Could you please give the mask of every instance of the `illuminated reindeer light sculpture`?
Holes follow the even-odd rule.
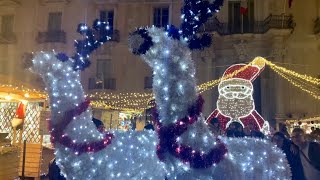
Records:
[[[173,26],[163,29],[155,27],[145,28],[140,28],[133,32],[129,38],[129,45],[131,50],[134,54],[139,55],[153,69],[153,89],[157,106],[157,110],[154,114],[159,141],[157,148],[157,154],[160,160],[164,162],[168,171],[167,178],[172,179],[267,179],[290,179],[290,171],[284,154],[269,142],[265,140],[246,138],[239,139],[216,137],[210,133],[201,112],[203,103],[203,99],[197,93],[194,63],[191,58],[191,49],[201,49],[210,45],[211,41],[210,36],[205,34],[201,36],[196,34],[197,30],[211,16],[213,12],[218,12],[219,8],[222,4],[222,0],[217,0],[212,3],[206,1],[194,0],[185,0],[185,4],[182,10],[182,23],[180,29]]]
[[[186,1],[185,11],[187,20],[195,24],[182,24],[181,29],[171,28],[167,32],[157,28],[140,29],[130,38],[139,40],[131,44],[135,53],[141,55],[154,71],[154,90],[159,114],[155,113],[157,120],[157,134],[153,132],[114,132],[102,133],[98,131],[92,122],[92,113],[89,107],[89,101],[85,96],[80,80],[80,71],[89,66],[89,54],[109,39],[107,23],[96,20],[93,26],[93,30],[85,24],[80,24],[77,31],[87,38],[75,42],[76,54],[70,58],[64,54],[57,54],[53,52],[42,52],[36,53],[33,59],[31,69],[42,77],[46,85],[50,99],[51,112],[52,116],[50,124],[51,140],[54,144],[57,162],[67,179],[81,180],[130,179],[232,179],[289,179],[290,173],[284,156],[279,149],[264,140],[246,139],[218,139],[209,132],[200,113],[203,101],[196,93],[195,70],[190,54],[190,49],[206,47],[210,44],[210,37],[205,35],[198,39],[190,27],[195,31],[200,24],[196,21],[203,22],[221,5],[222,1],[217,1],[210,5],[207,1]],[[200,8],[200,16],[194,16],[195,7]],[[99,32],[99,35],[94,36],[94,32]],[[181,37],[180,32],[187,35]],[[207,12],[203,16],[203,10]],[[187,19],[192,16],[193,20]]]
[[[75,41],[76,53],[71,59],[64,54],[57,54],[53,52],[40,52],[35,54],[31,70],[40,75],[43,79],[46,85],[50,99],[51,111],[51,140],[54,144],[57,163],[67,179],[81,180],[132,179],[158,179],[163,180],[165,176],[165,170],[162,162],[159,161],[155,152],[155,147],[157,143],[157,136],[153,131],[135,132],[116,132],[100,133],[92,122],[92,112],[89,106],[89,101],[85,96],[80,80],[80,70],[85,69],[90,64],[89,59],[89,54],[109,39],[107,23],[97,20],[93,24],[94,31],[85,24],[78,25],[78,32],[86,37],[87,39]],[[94,36],[94,32],[99,32],[99,35]],[[100,36],[99,40],[94,38]]]

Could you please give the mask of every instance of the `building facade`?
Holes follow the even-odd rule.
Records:
[[[127,92],[150,92],[152,87],[152,74],[148,66],[130,52],[128,46],[128,36],[136,27],[156,25],[161,27],[171,24],[179,26],[180,22],[180,9],[183,4],[183,0],[27,0],[0,0],[0,74],[7,76],[9,84],[15,78],[38,87],[43,87],[41,79],[23,69],[22,57],[31,52],[53,50],[66,53],[71,56],[74,52],[74,40],[83,38],[75,32],[79,22],[84,22],[90,24],[98,17],[107,20],[112,30],[111,40],[94,52],[91,58],[91,66],[82,72],[82,83],[86,92],[104,92],[108,93]],[[220,12],[202,27],[201,31],[213,33],[213,45],[203,51],[194,51],[193,55],[197,68],[198,84],[219,78],[227,67],[235,63],[242,63],[251,61],[255,56],[263,56],[279,65],[298,72],[320,78],[319,66],[320,44],[319,38],[320,26],[320,4],[319,0],[294,1],[289,9],[288,0],[247,0],[247,11],[245,15],[241,15],[240,11],[243,1],[237,0],[226,0]],[[274,125],[276,119],[280,121],[290,118],[312,117],[320,114],[320,103],[310,95],[293,86],[267,67],[259,78],[254,82],[256,107],[261,114]],[[217,87],[203,93],[206,101],[203,115],[207,116],[216,108],[217,92]]]

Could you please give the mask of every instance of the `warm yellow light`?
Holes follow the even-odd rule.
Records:
[[[258,66],[260,69],[264,67],[266,63],[266,59],[265,59],[261,57],[257,57],[252,61],[252,65]]]
[[[278,70],[278,71],[286,74],[290,76],[298,78],[304,81],[306,81],[316,85],[320,85],[320,79],[312,77],[307,75],[303,75],[291,70],[289,70],[283,67],[278,66],[269,61],[265,60],[266,64],[270,66],[272,68]]]
[[[25,105],[29,102],[26,100],[21,100],[21,102]]]
[[[12,98],[10,95],[6,95],[8,96],[5,96],[5,99],[9,101],[13,99]]]
[[[149,102],[154,99],[154,94],[150,92],[142,92],[138,93],[134,92],[128,93],[120,93],[98,92],[87,95],[92,100],[91,102],[92,106],[99,108],[110,109],[131,112],[140,113],[147,109],[151,107]],[[269,65],[275,72],[288,81],[293,85],[306,92],[316,99],[320,99],[320,94],[318,89],[309,88],[310,84],[316,85],[320,85],[320,79],[314,78],[307,75],[303,75],[291,70],[278,66],[267,60],[262,57],[256,57],[252,62],[245,66],[222,78],[217,79],[206,82],[197,86],[198,90],[200,94],[206,91],[210,90],[219,84],[221,80],[224,80],[233,77],[238,73],[246,69],[251,65],[255,65],[260,68],[265,65]],[[49,96],[45,92],[33,89],[29,89],[24,87],[19,87],[11,85],[1,85],[0,83],[0,87],[10,88],[13,90],[22,90],[25,98],[30,98],[30,92],[34,95],[45,99]],[[4,98],[7,100],[11,100],[13,99],[10,95]]]
[[[294,86],[299,88],[301,90],[306,92],[310,95],[316,99],[320,100],[320,96],[319,91],[313,91],[308,88],[306,88],[303,84],[295,82],[293,79],[289,78],[289,76],[279,71],[275,68],[272,66],[270,66],[272,70],[273,70],[277,73],[282,77],[285,79]]]

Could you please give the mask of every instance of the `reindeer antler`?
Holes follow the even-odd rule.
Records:
[[[111,39],[110,34],[111,34],[110,29],[108,23],[98,19],[96,19],[93,24],[93,29],[89,28],[87,24],[83,23],[78,24],[77,32],[86,37],[82,40],[75,40],[75,44],[74,44],[76,52],[75,53],[71,58],[74,59],[74,63],[73,68],[75,71],[79,70],[83,70],[89,66],[91,64],[89,60],[89,55],[95,50],[106,42]],[[56,57],[63,62],[68,60],[69,58],[68,56],[63,53],[59,53]]]
[[[183,21],[180,27],[180,30],[182,37],[188,41],[189,47],[191,49],[201,49],[205,47],[209,47],[211,44],[211,36],[208,34],[204,34],[200,37],[197,36],[197,32],[203,23],[204,24],[213,14],[214,13],[219,12],[220,8],[223,4],[223,0],[215,0],[212,4],[208,1],[192,0],[185,0],[185,4],[182,9],[181,12],[182,13],[181,17]]]
[[[215,0],[212,4],[207,0],[184,0],[185,3],[181,10],[182,16],[181,14],[182,22],[179,29],[175,26],[171,25],[166,28],[166,32],[169,37],[179,40],[183,39],[183,40],[187,41],[189,49],[193,50],[194,49],[202,49],[211,45],[211,37],[209,34],[205,33],[201,35],[197,35],[197,32],[203,23],[204,24],[214,13],[219,12],[220,8],[223,4],[223,0]],[[148,35],[148,31],[143,28],[138,28],[135,32],[131,33],[131,38],[133,42],[130,42],[133,53],[137,55],[144,54],[148,51],[153,44],[152,42],[152,38]],[[139,41],[144,41],[137,45],[136,45]],[[138,38],[134,36],[140,35],[141,36]]]
[[[84,40],[77,40],[76,39],[75,44],[76,53],[71,57],[75,60],[74,67],[75,70],[82,70],[89,66],[90,65],[89,56],[91,53],[99,47],[110,39],[109,32],[110,28],[108,24],[106,22],[96,19],[93,24],[93,26],[94,30],[98,33],[97,38],[101,38],[100,39],[96,39],[94,35],[94,31],[87,26],[86,24],[82,23],[78,25],[77,32],[86,37]]]

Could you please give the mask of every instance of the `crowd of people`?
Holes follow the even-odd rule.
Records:
[[[270,139],[277,147],[283,151],[286,156],[288,163],[290,166],[293,180],[320,180],[320,144],[312,140],[316,140],[317,133],[316,130],[307,135],[303,129],[299,128],[294,128],[290,136],[285,125],[284,124],[280,124],[278,133],[276,132],[269,136],[266,136],[262,133],[254,128],[254,125],[249,123],[247,127],[243,128],[243,126],[238,122],[232,122],[224,132],[219,123],[218,119],[214,118],[208,124],[209,128],[213,134],[236,138],[247,137],[261,138]]]
[[[264,134],[255,128],[253,123],[249,123],[247,127],[243,128],[242,124],[241,124],[238,122],[233,122],[229,124],[228,128],[224,131],[222,129],[217,118],[213,118],[209,123],[208,125],[209,129],[213,134],[218,135],[225,135],[228,137],[250,137],[261,138],[265,138]]]

